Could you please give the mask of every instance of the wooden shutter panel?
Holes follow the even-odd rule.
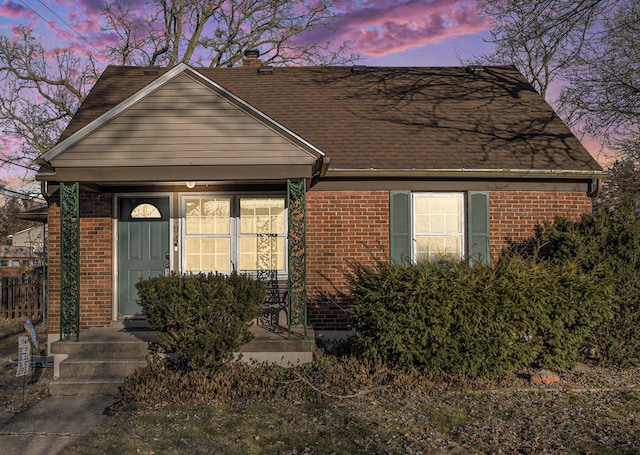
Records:
[[[488,265],[490,263],[489,242],[489,192],[468,192],[468,209],[469,249],[468,247],[469,260],[471,264],[479,263]]]
[[[392,261],[399,262],[411,260],[411,192],[392,191],[390,194],[390,257]]]

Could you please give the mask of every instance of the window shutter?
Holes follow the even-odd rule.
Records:
[[[477,263],[486,264],[490,264],[489,241],[489,192],[468,192],[468,199],[469,250],[469,260],[472,265]]]
[[[392,261],[399,262],[411,260],[411,192],[392,191],[390,194],[390,257]]]

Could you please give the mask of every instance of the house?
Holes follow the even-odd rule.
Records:
[[[347,328],[348,316],[334,301],[336,291],[344,288],[343,268],[350,261],[372,262],[372,257],[423,259],[443,254],[489,263],[511,241],[531,236],[536,225],[557,216],[573,218],[591,210],[591,199],[604,172],[548,105],[514,67],[273,67],[256,65],[255,55],[248,55],[245,67],[218,69],[195,68],[182,64],[170,69],[110,66],[106,69],[54,148],[42,155],[37,179],[44,183],[49,203],[49,328],[68,334],[140,314],[134,284],[140,278],[156,274],[242,271],[269,281],[275,301],[283,298],[282,283],[288,283],[291,324],[312,324],[316,330]]]
[[[20,277],[26,272],[33,270],[35,268],[40,266],[41,262],[41,257],[35,252],[31,246],[0,245],[0,277]]]

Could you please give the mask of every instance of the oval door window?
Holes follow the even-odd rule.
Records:
[[[147,203],[142,203],[133,208],[130,214],[130,219],[158,219],[163,218],[158,208],[151,204]]]

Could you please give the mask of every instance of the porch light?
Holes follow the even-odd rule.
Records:
[[[186,187],[190,189],[193,189],[195,186],[195,182],[191,181],[187,182],[186,183]]]

